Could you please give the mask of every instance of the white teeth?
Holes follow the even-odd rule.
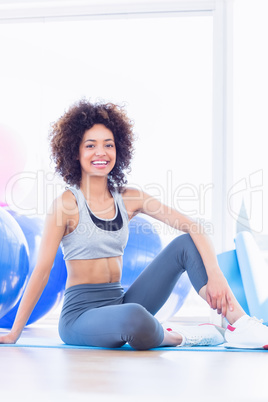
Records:
[[[105,163],[105,165],[109,162],[105,161],[98,161],[94,162],[91,162],[95,165],[104,165]]]

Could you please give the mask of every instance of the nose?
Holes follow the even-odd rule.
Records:
[[[96,156],[98,156],[105,155],[106,153],[106,151],[104,147],[103,146],[99,146],[95,148],[95,152]]]

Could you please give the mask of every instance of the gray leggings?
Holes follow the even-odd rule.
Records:
[[[197,292],[207,283],[207,276],[205,268],[199,253],[189,235],[185,234],[177,237],[166,247],[160,253],[143,271],[125,293],[120,283],[83,284],[70,287],[65,292],[63,306],[59,322],[59,333],[63,342],[73,345],[94,346],[110,348],[117,348],[123,346],[127,341],[134,349],[143,350],[158,347],[163,340],[164,333],[161,324],[154,316],[167,300],[180,276],[186,270],[192,284]]]

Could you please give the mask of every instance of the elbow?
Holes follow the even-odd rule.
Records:
[[[36,279],[41,285],[42,283],[42,287],[44,287],[47,285],[50,275],[50,268],[48,271],[47,267],[37,266],[36,266],[31,276],[32,281],[33,280]]]
[[[49,280],[50,274],[44,274],[42,278],[42,280],[44,287],[46,286]]]

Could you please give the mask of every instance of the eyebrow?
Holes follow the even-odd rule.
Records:
[[[98,140],[92,139],[88,139],[83,142],[91,141],[89,142],[95,142]],[[112,139],[106,139],[104,140],[105,142],[109,141],[113,141],[114,143],[114,140]]]

